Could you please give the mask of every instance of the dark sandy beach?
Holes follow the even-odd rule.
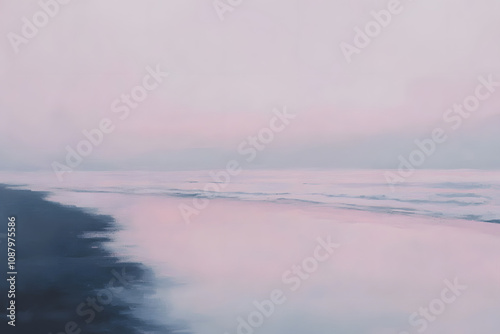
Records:
[[[0,304],[2,308],[1,333],[31,333],[52,334],[67,333],[75,334],[84,333],[107,333],[126,334],[147,332],[156,333],[171,333],[173,329],[141,320],[135,315],[142,305],[151,304],[150,298],[154,292],[151,284],[152,272],[142,264],[122,261],[104,247],[114,229],[114,222],[110,216],[93,215],[74,207],[67,207],[44,200],[45,193],[10,189],[0,185],[0,231],[1,263]],[[6,310],[9,305],[7,280],[7,223],[10,216],[16,217],[16,269],[15,300],[16,312],[15,327],[8,325]]]

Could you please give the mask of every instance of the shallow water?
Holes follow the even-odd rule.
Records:
[[[27,173],[1,173],[0,182],[21,185],[25,188],[50,191],[49,199],[68,205],[73,205],[113,216],[121,227],[110,246],[118,256],[147,264],[157,273],[157,296],[172,312],[160,321],[186,321],[194,333],[238,333],[264,333],[362,333],[377,334],[416,333],[492,333],[500,328],[496,310],[500,309],[500,270],[497,260],[500,254],[500,217],[500,171],[421,171],[393,191],[386,185],[383,171],[245,171],[240,175],[231,177],[230,183],[209,187],[220,191],[204,191],[205,185],[214,181],[207,172],[186,172],[126,173],[96,172],[74,173],[61,184],[53,174]],[[442,302],[443,291],[456,280],[461,288],[451,303]],[[255,305],[271,298],[273,291],[282,297],[268,309],[269,317]],[[319,237],[324,242],[329,238],[338,245],[330,255],[325,249],[318,253]],[[195,208],[187,221],[179,208]],[[162,282],[162,277],[181,283],[173,288]],[[436,311],[426,318],[421,307]]]

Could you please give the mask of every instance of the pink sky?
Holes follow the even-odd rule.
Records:
[[[59,13],[16,54],[6,37],[9,32],[20,33],[24,16],[30,17],[40,9],[36,1],[2,1],[0,6],[0,60],[0,168],[27,168],[50,169],[51,161],[64,159],[66,145],[74,146],[82,139],[81,130],[96,127],[105,116],[116,120],[116,128],[81,168],[149,167],[182,168],[217,166],[248,136],[268,125],[272,109],[285,106],[297,115],[298,119],[276,138],[258,162],[258,166],[303,167],[294,162],[305,157],[321,166],[342,167],[397,167],[397,156],[411,151],[413,140],[424,136],[441,123],[444,110],[473,92],[479,75],[493,75],[500,80],[500,57],[498,12],[500,4],[496,0],[464,1],[401,1],[404,10],[348,65],[339,47],[340,42],[352,42],[355,26],[363,27],[371,18],[370,11],[387,8],[387,1],[357,1],[355,5],[342,1],[245,1],[220,22],[211,1],[161,0],[142,2],[126,0],[104,1],[75,1],[61,7]],[[489,158],[498,147],[500,93],[486,101],[444,148],[440,156],[431,161],[429,167],[499,167],[500,160]],[[111,102],[141,82],[147,67],[157,64],[171,75],[124,121],[119,123],[110,108]],[[462,160],[464,144],[476,154],[476,163]]]

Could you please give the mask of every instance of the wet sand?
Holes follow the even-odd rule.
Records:
[[[155,291],[150,283],[154,278],[151,270],[139,263],[125,262],[112,254],[105,246],[115,229],[113,219],[108,216],[90,214],[75,207],[64,206],[44,200],[45,193],[22,190],[12,190],[0,185],[0,218],[4,223],[0,225],[0,237],[2,253],[2,278],[7,272],[6,239],[8,216],[16,216],[16,269],[17,273],[16,290],[16,315],[15,328],[7,324],[6,309],[8,305],[6,278],[0,280],[1,333],[114,333],[127,334],[147,332],[156,333],[172,333],[174,329],[165,327],[143,319],[139,319],[138,314],[144,313],[144,305],[152,305],[155,301],[152,297]],[[156,312],[167,312],[158,306]]]

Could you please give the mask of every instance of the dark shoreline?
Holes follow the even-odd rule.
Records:
[[[168,328],[139,319],[134,314],[134,310],[140,309],[141,305],[156,304],[152,298],[154,291],[152,284],[153,273],[143,264],[122,261],[104,248],[103,244],[110,241],[109,235],[116,229],[112,217],[87,213],[77,208],[65,206],[44,200],[46,193],[23,190],[13,190],[4,185],[0,185],[0,237],[1,260],[0,301],[2,319],[0,326],[0,333],[80,334],[89,333],[128,334],[145,332],[152,333],[172,333],[175,328]],[[7,309],[8,305],[7,290],[7,225],[9,216],[16,216],[16,299],[16,327],[8,326]],[[166,311],[154,308],[158,312],[162,314]]]

